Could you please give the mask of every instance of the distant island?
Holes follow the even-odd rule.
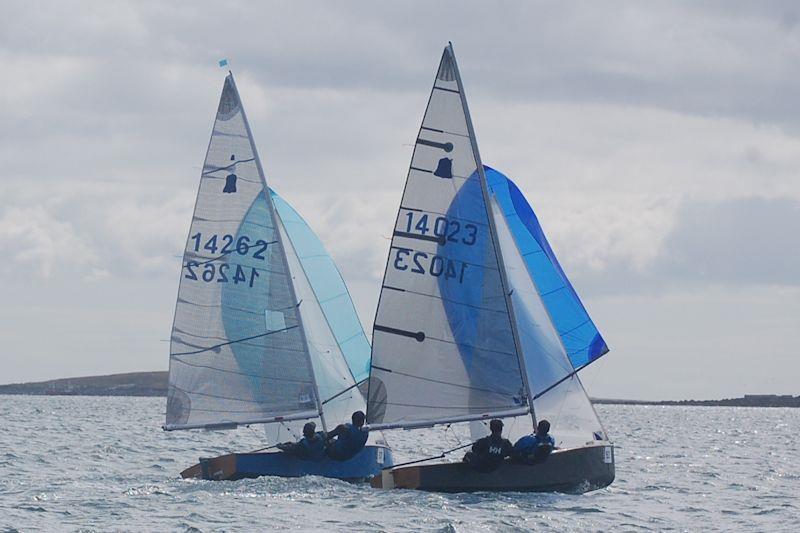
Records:
[[[168,374],[165,370],[156,372],[140,372],[50,380],[48,381],[20,383],[0,385],[0,394],[21,395],[67,395],[165,397],[167,393],[167,378]]]
[[[35,382],[0,385],[0,394],[17,395],[67,395],[110,396],[165,397],[167,392],[167,371],[141,372],[72,378]],[[599,404],[642,405],[665,406],[726,406],[749,407],[800,407],[800,396],[753,394],[742,397],[717,400],[675,400],[653,401],[593,398],[592,403]]]

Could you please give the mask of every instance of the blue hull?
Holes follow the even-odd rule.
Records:
[[[296,477],[313,475],[353,481],[366,480],[379,475],[382,469],[393,465],[393,457],[390,449],[382,446],[367,446],[354,457],[346,461],[338,461],[326,458],[320,461],[309,461],[296,458],[280,452],[252,453],[236,453],[210,458],[201,458],[199,463],[181,472],[182,478],[194,478],[210,480],[233,480],[263,476]]]

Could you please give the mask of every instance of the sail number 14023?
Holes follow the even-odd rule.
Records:
[[[413,273],[423,275],[428,274],[435,277],[443,277],[446,279],[456,279],[459,283],[463,282],[464,276],[467,266],[464,262],[444,257],[439,255],[403,248],[397,248],[393,265],[396,270],[403,271],[409,270]]]

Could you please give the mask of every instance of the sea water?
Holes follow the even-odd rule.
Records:
[[[700,407],[598,406],[598,411],[616,445],[616,481],[608,488],[583,494],[485,493],[450,495],[401,490],[383,491],[358,484],[314,477],[295,479],[265,478],[227,482],[181,480],[178,473],[201,457],[263,447],[261,428],[222,432],[189,431],[166,433],[161,430],[165,400],[153,398],[0,396],[0,530],[89,531],[93,530],[190,531],[315,530],[505,531],[549,528],[560,531],[625,531],[648,530],[710,531],[800,531],[800,409]],[[387,433],[401,459],[418,457],[456,446],[465,436],[437,429]]]

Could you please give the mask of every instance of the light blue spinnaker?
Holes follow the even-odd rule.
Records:
[[[270,189],[272,199],[307,277],[357,384],[368,378],[371,351],[369,342],[365,334],[351,298],[340,272],[317,236],[301,216],[282,198],[274,191]]]
[[[530,205],[515,184],[503,174],[485,165],[484,167],[489,189],[501,208],[513,236],[527,265],[529,273],[535,282],[540,296],[561,339],[573,367],[578,369],[590,363],[608,352],[608,347],[590,317],[555,256]]]

